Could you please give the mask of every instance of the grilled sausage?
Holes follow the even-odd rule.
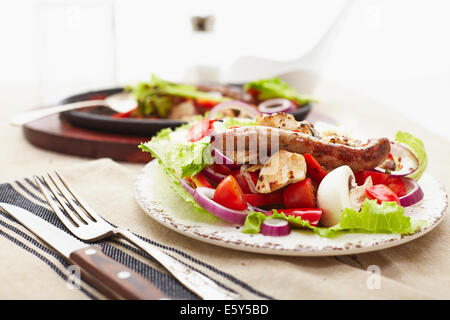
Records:
[[[325,169],[330,170],[343,165],[348,165],[355,171],[365,170],[374,168],[381,164],[387,157],[390,151],[390,144],[388,139],[384,138],[369,140],[367,145],[359,147],[330,143],[324,141],[317,137],[301,133],[276,128],[261,126],[255,126],[251,127],[244,127],[229,129],[212,137],[212,147],[217,149],[230,158],[235,160],[238,163],[248,163],[248,159],[255,159],[259,163],[266,163],[271,156],[279,150],[284,150],[295,153],[301,154],[310,153]],[[258,157],[249,157],[248,154],[257,153]],[[247,156],[238,158],[237,155],[244,153],[247,155]]]

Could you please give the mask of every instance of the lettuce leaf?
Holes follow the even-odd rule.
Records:
[[[217,121],[213,124],[214,128],[214,130],[218,133],[220,133],[231,127],[236,126],[242,126],[240,127],[249,126],[256,126],[257,124],[256,120],[252,119],[240,118],[234,118],[229,117],[225,118],[221,121]]]
[[[192,126],[192,122],[179,127],[174,130],[167,128],[162,130],[148,142],[142,143],[138,146],[142,151],[151,153],[152,157],[156,159],[163,170],[169,179],[169,186],[175,192],[185,201],[191,204],[196,211],[200,213],[211,214],[196,203],[193,197],[183,188],[179,182],[179,178],[187,176],[191,177],[201,171],[207,163],[199,163],[200,155],[209,145],[209,139],[203,139],[194,143],[188,143],[183,140],[184,136]],[[186,155],[184,151],[190,151]]]
[[[127,86],[125,90],[132,93],[138,103],[138,112],[142,115],[148,115],[155,114],[161,117],[166,117],[174,104],[172,97],[179,97],[195,99],[205,99],[219,102],[229,100],[229,98],[223,97],[219,97],[216,95],[201,91],[199,91],[194,85],[178,84],[167,81],[153,74],[149,82],[139,82],[133,86]]]
[[[242,232],[245,233],[255,234],[260,232],[260,227],[264,220],[269,219],[283,219],[289,222],[291,226],[311,229],[315,228],[311,226],[308,221],[302,219],[298,216],[287,216],[282,212],[277,212],[277,210],[273,209],[273,213],[270,217],[260,212],[255,211],[248,214],[244,223],[243,227]]]
[[[427,168],[428,160],[423,142],[421,140],[406,132],[397,131],[395,138],[395,142],[403,144],[409,148],[417,158],[419,162],[419,166],[417,170],[411,174],[406,176],[417,181],[419,180]]]
[[[187,133],[196,121],[177,127],[175,130],[168,128],[162,130],[148,142],[142,143],[138,146],[142,151],[151,153],[152,157],[156,159],[161,167],[169,178],[168,182],[173,190],[185,201],[191,204],[197,212],[214,216],[199,205],[189,193],[183,188],[179,182],[179,178],[192,177],[202,170],[207,165],[213,163],[210,150],[210,138],[206,137],[196,142],[187,142],[185,137]],[[253,120],[233,118],[224,118],[222,122],[218,122],[223,130],[235,125],[244,126],[257,124]]]
[[[263,221],[269,218],[269,217],[264,214],[260,212],[252,211],[254,212],[249,213],[246,218],[243,227],[242,231],[243,233],[256,234],[260,232],[260,228]]]
[[[145,143],[141,143],[138,147],[143,151],[151,153],[153,157],[159,160],[161,165],[172,170],[181,178],[194,176],[201,171],[208,165],[213,163],[210,147],[210,137],[205,137],[197,142],[186,142],[186,134],[195,122],[191,122],[174,129],[166,128],[161,131],[149,141]],[[214,128],[216,132],[220,132],[232,126],[245,126],[256,125],[255,121],[251,119],[228,118],[224,118],[223,121],[218,121],[214,123]]]
[[[299,95],[294,88],[291,87],[286,83],[279,78],[275,77],[270,79],[264,79],[247,83],[244,87],[245,91],[251,88],[256,90],[259,92],[258,99],[263,100],[275,98],[284,98],[289,100],[293,100],[299,103],[299,105],[303,105],[307,103],[315,100],[305,96]]]
[[[315,232],[321,236],[328,237],[332,237],[343,232],[347,232],[382,233],[411,234],[417,231],[420,227],[424,226],[428,223],[423,220],[413,220],[412,222],[410,217],[404,215],[404,208],[394,202],[383,202],[379,205],[376,200],[372,200],[366,199],[359,212],[350,208],[345,209],[341,215],[342,219],[337,225],[327,228],[315,228]]]
[[[284,219],[297,226],[312,230],[321,237],[326,237],[331,238],[343,233],[382,233],[411,234],[417,231],[420,227],[424,226],[428,223],[423,220],[415,220],[411,221],[410,217],[404,215],[404,208],[398,205],[394,202],[383,202],[379,205],[376,200],[370,200],[366,199],[360,211],[348,208],[343,211],[341,221],[336,225],[328,228],[311,226],[307,221],[302,221],[300,217],[287,216],[282,213],[274,212],[270,217],[266,216],[262,213],[258,212],[252,212],[247,217],[242,232],[247,233],[259,233],[262,222],[266,219],[271,219],[275,218]]]
[[[163,166],[161,162],[159,160],[159,163],[168,177],[170,178],[170,188],[176,192],[184,201],[190,203],[193,207],[198,213],[212,215],[208,211],[201,207],[194,199],[181,185],[177,177],[172,169]]]
[[[150,152],[154,158],[158,159],[163,167],[171,169],[180,174],[180,178],[191,177],[203,170],[205,166],[212,163],[211,153],[209,147],[210,138],[206,137],[196,142],[187,142],[184,138],[192,124],[182,126],[174,130],[167,128],[162,130],[148,142],[139,144],[139,148],[144,151]]]

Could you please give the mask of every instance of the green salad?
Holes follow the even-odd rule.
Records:
[[[417,182],[426,170],[428,161],[423,142],[412,134],[399,131],[393,140],[383,138],[367,143],[337,134],[330,136],[318,131],[308,122],[295,120],[291,115],[284,113],[275,113],[269,116],[262,114],[253,119],[227,117],[220,119],[198,116],[197,119],[175,129],[163,129],[155,137],[139,146],[144,152],[150,152],[167,175],[171,188],[199,214],[212,214],[234,225],[241,225],[242,233],[276,236],[288,235],[292,229],[309,230],[321,237],[331,238],[347,233],[391,233],[403,235],[412,234],[427,225],[426,221],[413,219],[405,214],[405,208],[416,205],[423,197],[423,192]],[[285,140],[279,149],[272,152],[268,161],[250,163],[252,151],[245,143],[231,150],[235,153],[229,154],[220,148],[219,138],[230,137],[236,140],[249,138],[249,134],[259,133],[258,147],[264,146],[262,140],[268,130],[282,134]],[[266,99],[274,91],[290,99],[300,99],[294,93],[277,80],[256,82],[248,85],[259,91]],[[235,156],[242,151],[246,160],[239,162]],[[191,92],[189,87],[182,87],[185,92]],[[360,161],[351,161],[361,155]],[[328,152],[336,149],[340,152]],[[348,152],[352,157],[344,156]]]

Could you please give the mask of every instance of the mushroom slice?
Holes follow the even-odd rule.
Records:
[[[371,176],[369,176],[364,182],[364,184],[360,186],[354,186],[350,191],[350,199],[351,207],[356,210],[359,211],[364,201],[367,197],[366,189],[367,189],[373,186],[373,184]]]
[[[357,186],[352,169],[349,166],[345,165],[337,168],[328,173],[322,181],[319,186],[317,194],[318,207],[322,209],[323,213],[320,221],[325,227],[330,227],[340,222],[342,211],[346,208],[352,208],[356,210],[359,210],[365,198],[365,189],[372,185],[372,181],[368,179],[365,182],[363,186]]]

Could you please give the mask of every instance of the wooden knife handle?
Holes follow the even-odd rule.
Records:
[[[150,282],[138,274],[122,264],[110,258],[103,253],[102,248],[98,245],[93,245],[88,247],[75,251],[70,254],[70,260],[86,272],[123,299],[132,300],[154,300],[167,298],[163,293]],[[94,287],[97,284],[93,283]]]

